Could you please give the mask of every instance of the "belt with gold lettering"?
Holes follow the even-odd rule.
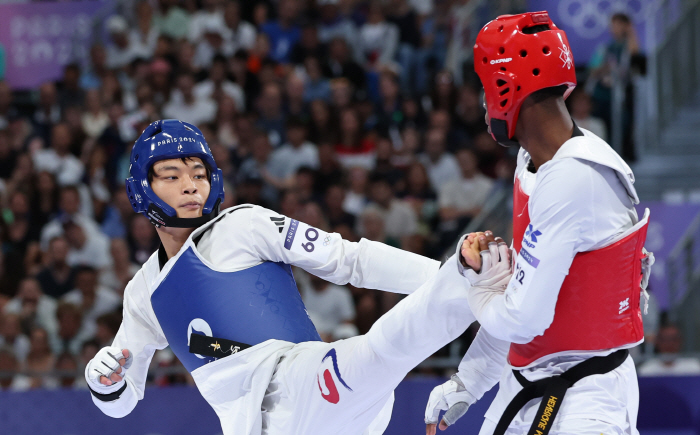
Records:
[[[592,375],[608,373],[621,365],[629,355],[628,349],[622,349],[604,357],[593,357],[573,367],[560,375],[549,377],[534,382],[527,380],[518,370],[513,370],[514,375],[523,388],[512,400],[506,408],[495,429],[494,435],[504,435],[513,419],[517,414],[530,400],[542,397],[541,403],[531,427],[527,433],[529,435],[544,435],[548,434],[567,390],[582,378]]]
[[[217,358],[226,357],[248,348],[252,346],[247,344],[221,338],[211,337],[195,333],[191,333],[190,338],[189,352],[200,355]]]

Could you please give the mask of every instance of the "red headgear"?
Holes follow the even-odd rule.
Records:
[[[568,86],[563,98],[567,98],[576,85],[575,69],[571,52],[565,32],[557,28],[546,11],[513,15],[504,15],[486,24],[478,34],[474,48],[474,57],[475,69],[483,84],[492,135],[496,141],[505,145],[511,143],[514,134],[521,105],[527,96],[541,89],[562,85]],[[528,28],[545,25],[549,28],[529,33]]]

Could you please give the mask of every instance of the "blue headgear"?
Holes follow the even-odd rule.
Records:
[[[130,156],[130,177],[126,179],[127,194],[134,210],[145,215],[157,227],[163,226],[185,228],[195,228],[219,215],[220,205],[224,198],[224,190],[221,170],[217,166],[210,150],[200,130],[192,124],[172,119],[155,121],[147,127],[135,143]],[[148,178],[149,171],[155,162],[167,159],[175,159],[185,157],[199,157],[209,168],[211,190],[202,210],[203,216],[196,218],[178,218],[176,210],[167,204],[155,194],[150,185]]]

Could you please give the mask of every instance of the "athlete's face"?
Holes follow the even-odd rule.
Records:
[[[179,218],[193,218],[202,216],[202,211],[204,204],[210,193],[210,183],[207,175],[207,171],[201,159],[194,157],[184,160],[178,158],[159,161],[153,165],[154,176],[151,182],[151,187],[156,195],[169,205],[175,209]]]

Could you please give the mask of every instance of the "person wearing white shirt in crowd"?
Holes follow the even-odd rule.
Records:
[[[64,123],[58,123],[51,128],[50,148],[42,149],[35,151],[32,157],[35,171],[46,171],[51,173],[55,176],[58,183],[63,186],[78,184],[82,179],[85,170],[82,162],[70,152],[70,147],[72,143],[73,139],[70,126]]]
[[[30,339],[22,333],[21,318],[19,313],[8,312],[0,313],[0,348],[9,349],[17,359],[18,363],[24,363],[31,347]]]
[[[57,331],[57,325],[55,316],[57,303],[55,299],[44,294],[41,289],[39,282],[33,278],[25,278],[19,283],[17,295],[6,304],[4,308],[5,313],[10,313],[19,315],[26,328],[37,326],[43,328],[47,332],[50,337],[54,337]]]
[[[72,221],[68,221],[63,226],[64,234],[69,246],[68,254],[66,261],[69,266],[73,266],[88,265],[96,269],[101,270],[108,267],[112,264],[112,260],[109,254],[109,239],[102,232],[90,233],[83,228],[83,226]]]
[[[350,291],[344,286],[335,285],[313,275],[309,274],[308,285],[300,285],[301,295],[310,317],[314,324],[322,339],[327,342],[332,341],[335,331],[342,325],[352,325],[355,318],[355,308]]]
[[[415,234],[418,229],[418,221],[417,216],[414,210],[406,201],[396,198],[391,185],[387,179],[381,174],[375,174],[371,176],[370,185],[370,197],[372,201],[372,205],[376,206],[384,216],[386,236],[398,239]]]
[[[432,128],[425,134],[425,153],[418,156],[419,160],[425,167],[428,173],[432,187],[439,192],[446,183],[460,178],[460,168],[455,156],[446,151],[446,134],[444,130],[437,128]]]
[[[203,35],[207,24],[213,20],[217,20],[224,24],[223,11],[223,0],[203,0],[203,9],[199,9],[190,19],[189,24],[188,38],[190,42],[197,43]]]
[[[270,175],[281,181],[292,179],[300,167],[308,167],[312,169],[318,169],[319,165],[318,150],[316,145],[306,140],[307,127],[300,119],[290,118],[286,123],[286,135],[287,142],[277,149],[272,152],[269,168]]]
[[[81,308],[82,314],[82,325],[78,335],[84,339],[94,337],[97,330],[96,319],[102,315],[116,310],[122,303],[121,297],[114,291],[104,286],[99,285],[98,280],[98,270],[87,266],[82,266],[76,271],[75,289],[66,294],[61,298],[61,302],[73,304]]]
[[[148,53],[143,53],[138,51],[132,46],[130,37],[129,26],[125,18],[119,15],[114,15],[107,20],[105,26],[110,36],[111,43],[106,48],[106,64],[109,69],[118,69],[126,66],[138,57],[147,57]]]
[[[87,216],[83,211],[81,194],[78,187],[70,185],[61,188],[59,196],[59,212],[55,218],[50,221],[43,227],[40,238],[40,245],[43,251],[47,251],[49,247],[49,243],[53,238],[64,234],[64,224],[70,221],[82,227],[85,233],[88,238],[99,237],[102,233],[99,226],[92,218]]]
[[[223,53],[228,57],[233,56],[239,49],[249,50],[254,46],[257,34],[255,26],[248,22],[240,19],[240,2],[237,0],[233,0],[227,2],[224,8],[224,22],[228,32],[223,45]]]
[[[493,187],[493,181],[481,173],[478,168],[478,160],[474,152],[468,149],[461,149],[456,152],[456,156],[461,172],[461,177],[444,184],[439,192],[438,200],[440,216],[442,221],[451,221],[466,217],[472,218],[479,213]]]
[[[236,104],[236,108],[240,114],[245,111],[245,96],[241,87],[236,83],[227,80],[226,75],[226,58],[220,55],[216,55],[211,62],[211,66],[209,69],[209,78],[195,85],[193,92],[196,99],[203,100],[217,100],[222,93],[232,98]]]
[[[166,104],[163,109],[163,114],[167,117],[181,119],[196,125],[212,122],[216,116],[217,105],[211,98],[197,98],[194,92],[194,77],[188,73],[183,73],[178,76],[177,81],[177,91],[172,92],[170,100]]]
[[[132,51],[136,54],[134,58],[148,59],[152,58],[155,50],[160,32],[153,19],[154,12],[150,1],[139,1],[136,6],[136,26],[129,32],[129,44]]]
[[[682,347],[682,337],[680,329],[676,325],[671,324],[661,327],[656,337],[656,347],[658,355],[651,359],[642,363],[638,370],[639,376],[695,376],[700,374],[700,359],[693,357],[682,357],[680,354]]]
[[[31,387],[31,380],[26,376],[18,373],[21,367],[20,363],[11,350],[5,347],[0,347],[0,372],[7,373],[16,373],[12,376],[4,376],[0,377],[0,390],[19,391],[28,391]]]
[[[363,57],[363,61],[370,69],[378,67],[380,65],[387,65],[393,62],[394,57],[398,48],[399,40],[399,30],[396,25],[386,21],[381,8],[381,4],[376,2],[370,2],[369,11],[366,23],[360,28],[359,35],[359,43]]]

